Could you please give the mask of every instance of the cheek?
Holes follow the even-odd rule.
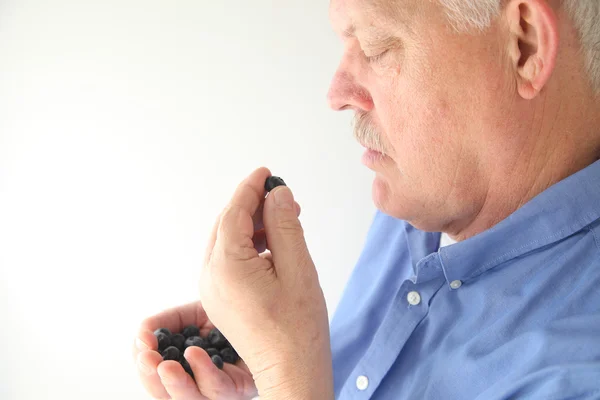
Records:
[[[398,87],[397,96],[390,96],[387,108],[382,111],[385,116],[385,130],[392,152],[394,167],[381,172],[373,183],[372,196],[377,206],[386,210],[392,215],[408,216],[412,212],[426,213],[434,209],[441,209],[454,184],[455,170],[459,164],[463,146],[462,139],[457,124],[461,117],[457,114],[459,108],[454,107],[447,93],[441,90],[436,90],[435,85],[425,85],[418,81],[404,81]]]
[[[423,171],[422,165],[430,165],[442,156],[444,148],[452,143],[448,143],[452,138],[451,132],[455,129],[456,116],[452,114],[455,110],[446,94],[435,90],[433,85],[423,85],[413,81],[397,85],[396,95],[390,96],[382,111],[384,118],[386,137],[393,150],[393,157],[401,168],[409,169],[408,173],[421,175]]]

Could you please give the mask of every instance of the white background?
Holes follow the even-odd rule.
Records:
[[[136,377],[130,351],[134,333],[141,319],[166,308],[196,299],[200,262],[212,223],[240,180],[262,164],[287,181],[303,209],[301,218],[326,297],[331,318],[362,247],[374,210],[371,200],[371,172],[360,164],[361,149],[351,136],[351,114],[329,111],[325,96],[343,48],[328,24],[328,0],[247,1],[169,0],[0,0],[0,344],[0,399],[89,399],[147,399]]]

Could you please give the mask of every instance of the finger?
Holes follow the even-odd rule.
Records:
[[[264,185],[266,180],[271,174],[267,168],[260,168],[255,171],[238,186],[229,204],[223,213],[217,235],[214,252],[218,248],[219,254],[226,254],[233,259],[244,260],[255,258],[259,255],[254,248],[252,238],[254,235],[254,217],[260,205],[264,200],[265,190]]]
[[[254,227],[255,232],[259,231],[263,229],[264,229],[263,217],[264,201],[260,203],[259,207],[253,217]],[[301,212],[301,208],[299,204],[295,201],[295,205],[297,216],[299,216]]]
[[[146,391],[155,399],[170,399],[171,397],[163,385],[160,377],[157,372],[158,365],[163,361],[161,355],[154,351],[143,351],[138,354],[137,361],[137,368],[140,379]]]
[[[223,371],[230,376],[234,384],[236,394],[237,393],[242,393],[241,399],[255,398],[258,394],[258,390],[252,377],[252,374],[244,363],[239,362],[234,365],[232,365],[225,363],[223,367]]]
[[[232,380],[223,370],[219,370],[213,363],[207,352],[198,347],[190,347],[185,350],[184,356],[187,360],[196,378],[196,383],[201,394],[211,399],[221,398],[225,395],[231,392],[234,388]]]
[[[217,235],[222,215],[221,213],[217,218],[215,222],[205,251],[204,264],[205,265],[208,263],[212,254],[217,237]],[[261,200],[258,207],[252,216],[254,229],[255,232],[264,229],[263,218],[264,196],[264,190],[261,193]],[[298,217],[301,213],[301,206],[295,201],[295,206]],[[257,252],[261,253],[265,250],[260,250]],[[259,246],[260,249],[264,246]],[[260,169],[256,171],[260,171]],[[269,174],[270,177],[270,171]]]
[[[158,347],[158,343],[156,338],[154,334],[145,328],[141,328],[136,335],[134,339],[133,354],[133,358],[137,359],[139,353],[143,351],[152,350],[156,351]]]
[[[262,216],[261,214],[260,223],[261,229],[256,230],[256,223],[255,226],[255,231],[253,239],[254,247],[260,255],[262,253],[268,248],[268,243],[266,235],[262,222]],[[300,215],[301,209],[299,204],[295,202],[295,208],[298,217]],[[262,212],[262,205],[259,209],[259,212]]]
[[[266,239],[264,236],[264,227],[262,219],[263,207],[262,201],[253,218],[253,222],[255,234],[260,242],[257,246],[255,241],[255,247],[259,253],[263,252],[266,247]],[[213,252],[222,213],[221,215],[220,213],[215,223],[207,245],[206,247],[203,265],[207,265],[211,258]],[[257,236],[256,233],[257,232],[259,233]],[[300,207],[298,204],[298,209]]]
[[[274,189],[267,197],[265,201],[263,220],[265,225],[268,247],[272,254],[274,264],[277,268],[278,272],[288,266],[292,269],[295,275],[303,269],[299,267],[298,263],[306,263],[310,258],[304,236],[304,232],[297,214],[296,215],[295,203],[292,191],[286,186],[281,186]]]
[[[201,394],[195,382],[190,375],[186,373],[182,366],[177,361],[164,361],[158,366],[157,371],[162,383],[166,390],[173,400],[210,400]]]

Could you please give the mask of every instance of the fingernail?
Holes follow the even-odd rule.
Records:
[[[149,346],[143,341],[138,337],[137,337],[135,341],[135,342],[137,349],[141,351],[150,350],[150,346]]]
[[[152,369],[139,360],[138,363],[138,367],[142,373],[143,372],[146,375],[151,375],[152,373]]]
[[[291,190],[287,187],[282,186],[275,189],[273,193],[276,206],[282,209],[292,209],[294,206],[294,199]]]

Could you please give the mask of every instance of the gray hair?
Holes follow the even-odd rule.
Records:
[[[585,67],[592,85],[596,93],[600,94],[600,0],[562,0],[562,5],[571,17],[580,36]],[[446,9],[449,20],[453,27],[460,32],[466,32],[474,29],[480,31],[485,30],[500,13],[502,0],[439,0]]]

